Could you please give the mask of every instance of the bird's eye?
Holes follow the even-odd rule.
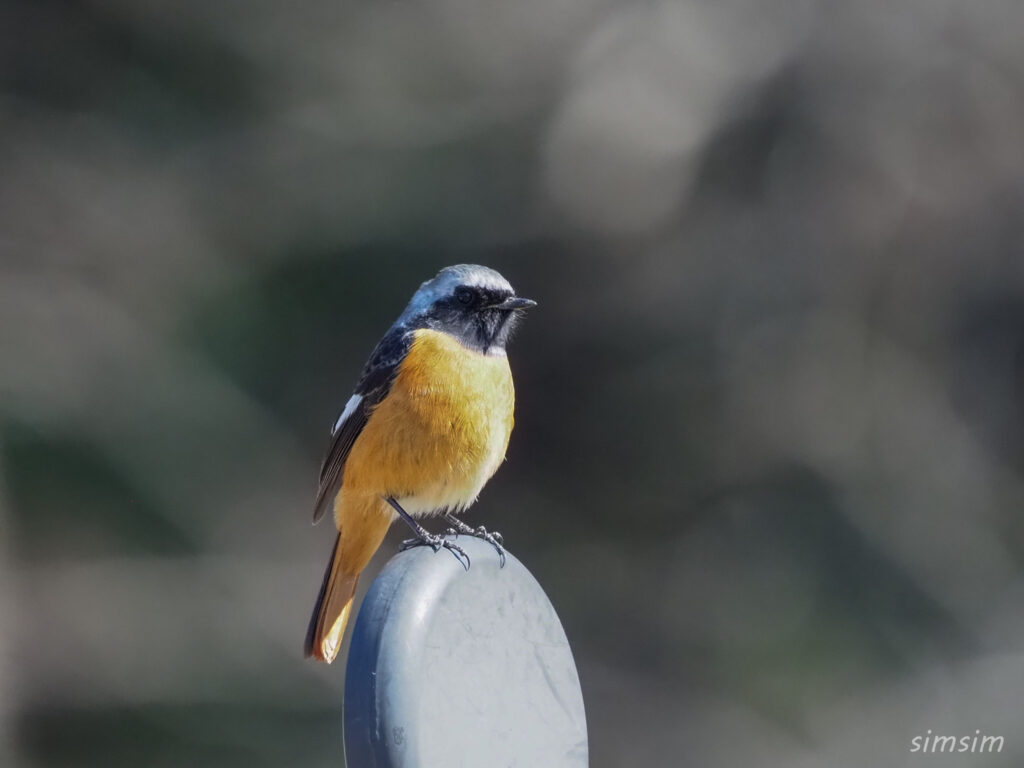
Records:
[[[456,289],[455,294],[456,299],[463,305],[469,305],[473,303],[475,299],[475,294],[470,288],[464,287],[460,287]]]

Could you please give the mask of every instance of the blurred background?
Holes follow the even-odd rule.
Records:
[[[0,766],[338,766],[344,668],[303,661],[300,645],[333,537],[310,522],[321,451],[369,351],[420,283],[451,262],[486,263],[539,303],[510,347],[520,402],[508,460],[467,520],[499,529],[558,607],[577,659],[588,711],[592,766],[791,766],[1022,765],[1024,754],[1024,5],[1013,0],[442,0],[182,2],[5,0],[0,14]],[[1001,755],[912,755],[911,738],[927,733],[1003,735]],[[372,565],[371,574],[396,550],[397,530]]]

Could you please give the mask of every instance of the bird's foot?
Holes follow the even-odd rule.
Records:
[[[480,538],[492,545],[495,549],[499,557],[499,567],[503,568],[506,561],[506,552],[503,545],[503,536],[498,532],[488,532],[484,526],[478,526],[471,535]]]
[[[498,553],[499,559],[499,566],[503,568],[506,561],[506,552],[503,545],[503,538],[501,534],[497,532],[489,532],[484,526],[480,526],[474,529],[453,516],[446,516],[446,519],[451,523],[453,527],[448,529],[448,534],[459,535],[467,535],[482,539],[492,545]]]
[[[459,546],[445,537],[424,531],[420,536],[403,541],[398,550],[402,551],[421,546],[430,546],[435,553],[443,549],[450,550],[467,572],[470,567],[471,562],[467,553]]]

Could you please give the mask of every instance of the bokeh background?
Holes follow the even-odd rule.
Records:
[[[592,766],[1016,766],[1024,761],[1024,4],[1011,0],[433,0],[200,2],[9,0],[0,5],[0,766],[338,766],[343,667],[303,662],[300,645],[332,537],[309,524],[319,458],[367,353],[419,284],[447,263],[491,264],[538,303],[510,349],[520,400],[509,459],[468,519],[500,529],[558,606],[576,655],[588,710]],[[1003,754],[948,757],[911,755],[911,738],[928,732],[1003,735]],[[394,552],[393,535],[372,570]]]

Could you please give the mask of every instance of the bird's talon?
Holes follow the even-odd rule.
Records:
[[[475,530],[475,535],[492,545],[499,555],[499,567],[503,568],[505,564],[505,550],[503,546],[503,539],[500,533],[495,532],[493,533],[488,532],[485,527],[481,526]]]
[[[454,543],[442,536],[433,534],[426,533],[419,537],[406,540],[401,543],[398,551],[403,551],[420,546],[429,546],[436,553],[443,549],[450,550],[467,572],[470,568],[471,562],[470,558],[463,548]]]
[[[468,573],[471,563],[469,555],[459,546],[446,539],[443,539],[441,545],[442,546],[452,552],[452,553]],[[464,557],[465,562],[462,561]]]
[[[506,558],[503,543],[503,538],[499,532],[490,532],[483,526],[472,528],[457,518],[449,514],[445,514],[445,519],[452,524],[452,528],[448,532],[450,536],[454,531],[456,537],[461,534],[479,538],[487,542],[493,546],[499,555],[499,559],[500,567],[504,567]]]

